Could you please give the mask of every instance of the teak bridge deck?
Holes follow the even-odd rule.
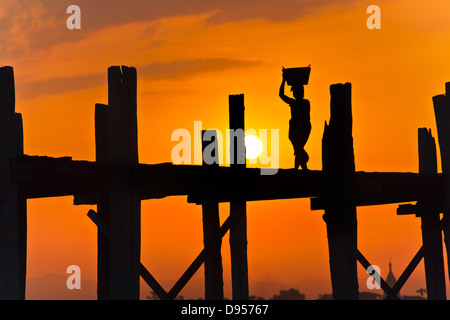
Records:
[[[98,226],[98,299],[139,299],[139,281],[141,276],[161,299],[174,299],[203,263],[205,271],[205,299],[223,299],[223,283],[221,247],[223,237],[229,230],[232,271],[232,295],[235,300],[249,299],[247,256],[246,202],[253,201],[298,198],[311,198],[311,210],[325,210],[323,218],[327,226],[333,299],[358,299],[357,260],[367,269],[371,264],[357,248],[357,224],[356,207],[394,203],[417,202],[399,207],[397,214],[414,214],[421,218],[423,245],[391,289],[382,278],[380,284],[388,299],[398,299],[398,292],[420,261],[424,258],[428,299],[446,300],[442,231],[447,235],[445,248],[449,249],[450,236],[446,213],[450,210],[450,189],[447,175],[450,171],[450,102],[445,95],[433,96],[442,162],[442,174],[437,173],[436,146],[430,130],[424,128],[418,129],[419,153],[419,173],[355,172],[352,131],[351,83],[330,85],[330,121],[325,127],[322,145],[323,171],[302,171],[291,169],[279,169],[275,175],[262,175],[260,168],[246,168],[245,161],[237,161],[244,144],[243,137],[237,137],[231,144],[232,166],[208,165],[141,164],[138,159],[137,136],[137,76],[135,68],[114,66],[108,69],[108,105],[95,104],[95,121],[96,161],[74,161],[70,157],[56,158],[24,155],[22,115],[15,112],[15,93],[13,67],[0,67],[0,299],[25,299],[27,240],[27,199],[74,195],[74,205],[97,204],[97,212],[90,210],[87,215]],[[140,261],[141,229],[141,200],[186,195],[187,201],[201,205],[203,214],[204,248],[171,290],[165,291]],[[244,95],[229,96],[230,129],[244,129]],[[220,226],[218,202],[230,202],[230,217]],[[212,138],[212,142],[203,142],[203,148],[218,141]],[[446,93],[450,92],[447,82]]]

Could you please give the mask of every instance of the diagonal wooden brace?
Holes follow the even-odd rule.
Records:
[[[418,251],[409,264],[392,288],[393,291],[396,295],[399,292],[419,263],[424,256],[425,250],[427,249],[427,245],[425,243]],[[429,235],[429,240],[431,240],[439,235],[439,234],[447,225],[448,216],[445,213],[443,217],[439,223]],[[430,241],[425,242],[430,244]]]
[[[378,273],[374,270],[374,274],[371,274],[371,275],[375,281],[376,280],[375,276],[379,277],[380,281],[379,285],[380,285],[381,289],[385,292],[387,296],[391,297],[393,299],[399,299],[397,295],[392,289]],[[371,265],[369,262],[359,250],[357,250],[357,259],[363,267],[367,270]]]
[[[167,293],[157,281],[145,267],[141,262],[140,264],[140,275],[144,280],[157,295],[161,300],[167,300]],[[93,210],[89,210],[87,215],[94,223],[98,228],[105,236],[109,237],[109,231],[107,227],[103,224],[99,215]]]
[[[169,292],[166,292],[158,282],[145,267],[141,262],[140,265],[140,274],[143,279],[158,296],[162,300],[174,300],[188,282],[201,266],[209,255],[209,250],[204,248]],[[93,210],[89,210],[88,217],[94,222],[101,232],[108,236],[109,236],[109,230],[105,227],[97,213]],[[229,216],[226,221],[222,225],[219,230],[219,237],[223,238],[230,228],[232,224],[232,220]]]

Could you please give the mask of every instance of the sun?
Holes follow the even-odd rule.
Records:
[[[261,141],[258,137],[251,135],[245,137],[246,157],[248,159],[253,159],[258,157],[261,153],[263,149],[263,145]]]

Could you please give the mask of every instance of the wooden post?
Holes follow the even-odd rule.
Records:
[[[230,202],[230,216],[233,221],[230,231],[230,245],[231,257],[232,279],[232,292],[233,300],[249,300],[248,273],[247,248],[247,229],[246,202],[241,200],[234,200]],[[234,173],[238,178],[240,173],[246,166],[244,137],[245,139],[244,95],[229,95],[229,106],[230,142],[230,158],[231,162],[230,166],[234,169]],[[236,180],[236,184],[232,186],[235,190],[239,190],[245,186]]]
[[[429,300],[446,300],[445,276],[442,240],[441,231],[437,237],[430,238],[430,235],[439,223],[440,219],[439,212],[433,208],[434,204],[438,203],[439,199],[430,199],[419,201],[417,207],[417,214],[421,217],[422,227],[422,236],[425,250],[424,255],[424,260],[427,291],[427,296]],[[431,131],[421,127],[418,131],[419,153],[419,173],[428,174],[437,174],[437,165],[435,140],[431,134]]]
[[[327,230],[329,250],[331,279],[334,299],[339,300],[358,300],[357,263],[357,226],[356,209],[353,198],[354,188],[354,176],[355,170],[352,131],[351,83],[345,84],[335,84],[330,86],[331,99],[330,110],[330,122],[328,126],[325,122],[325,127],[322,144],[323,156],[323,171],[326,176],[326,204],[324,218],[327,225]]]
[[[446,174],[450,174],[450,101],[449,97],[450,93],[450,82],[445,83],[445,94],[434,96],[432,99],[434,107],[437,130],[441,159],[442,173]],[[444,238],[447,254],[447,259],[448,273],[450,278],[450,225],[444,226]],[[449,207],[450,203],[450,181],[447,181],[444,193],[444,197],[445,207]],[[448,212],[443,212],[445,216]]]
[[[15,113],[15,96],[14,73],[12,67],[2,67],[0,70],[0,299],[10,299],[14,300],[25,299],[26,265],[26,199],[20,191],[17,183],[12,181],[11,166],[16,157],[23,154],[23,138],[22,119],[20,114]]]
[[[212,201],[206,201],[202,206],[203,227],[204,241],[204,247],[208,252],[208,256],[204,263],[205,281],[205,300],[223,300],[224,295],[223,290],[223,272],[221,252],[222,239],[219,235],[220,226],[219,207],[218,202]],[[218,168],[218,147],[217,134],[215,130],[202,131],[203,166],[208,166],[208,169],[212,169],[209,176],[211,179],[208,188],[214,188],[217,181],[214,177],[214,168]],[[205,162],[205,149],[208,153],[208,156],[214,163],[209,163]],[[205,133],[209,136],[206,140],[211,139],[205,142]],[[213,150],[215,154],[211,154],[209,146]]]
[[[110,166],[110,171],[108,187],[98,205],[99,216],[109,233],[109,240],[103,235],[99,235],[99,271],[98,295],[100,299],[128,299],[139,300],[140,262],[140,240],[141,236],[140,223],[140,194],[133,182],[135,180],[138,161],[137,138],[137,92],[136,88],[137,77],[135,68],[130,68],[124,67],[109,67],[108,72],[108,106],[96,105],[96,140],[97,160],[106,162]]]
[[[109,282],[110,272],[109,231],[107,235],[98,227],[97,244],[98,248],[97,261],[97,296],[99,300],[106,300],[110,299]],[[108,106],[101,104],[95,104],[95,132],[96,154],[96,163],[107,164],[108,162]],[[110,218],[108,195],[108,191],[106,189],[104,192],[100,192],[96,198],[98,199],[97,208],[97,215],[100,222],[104,227],[109,226]]]

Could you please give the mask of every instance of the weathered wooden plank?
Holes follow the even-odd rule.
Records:
[[[109,169],[105,166],[94,162],[82,161],[75,161],[70,158],[55,158],[32,156],[18,156],[12,164],[12,170],[13,180],[18,183],[25,197],[29,199],[38,198],[66,196],[77,194],[95,193],[105,188],[105,181],[108,175]],[[95,204],[98,202],[96,198]]]
[[[441,161],[442,173],[449,175],[450,173],[450,101],[449,97],[450,93],[450,82],[445,83],[445,95],[437,95],[432,98],[434,108],[437,130]],[[445,215],[450,214],[450,181],[446,181],[445,187],[438,189],[443,191],[444,206],[446,209],[442,211]],[[444,229],[444,238],[447,254],[447,259],[448,273],[450,277],[450,225],[447,225]]]
[[[18,233],[19,263],[18,269],[19,279],[20,299],[25,299],[26,283],[27,248],[27,199],[19,184],[15,183],[18,191],[17,196]],[[14,125],[16,141],[14,143],[14,147],[16,155],[23,155],[24,151],[23,146],[23,126],[22,115],[18,113],[15,113],[14,118]],[[10,174],[12,170],[12,166],[10,166]]]
[[[427,296],[428,300],[446,300],[445,274],[442,241],[442,236],[440,231],[435,237],[430,238],[430,235],[439,223],[440,219],[439,212],[433,208],[433,204],[436,203],[436,195],[429,196],[429,198],[422,200],[416,208],[418,210],[417,214],[421,217],[422,237],[425,249],[424,252],[424,261],[427,291]],[[419,161],[419,173],[428,174],[437,174],[436,144],[430,130],[421,127],[418,131]]]
[[[443,197],[443,187],[447,182],[448,176],[441,174],[427,174],[407,173],[357,172],[354,175],[354,204],[357,206],[364,206],[388,204],[408,202],[416,201],[431,196],[435,195],[437,201],[434,205],[440,208],[444,208],[447,204],[441,201]],[[320,197],[311,199],[311,210],[323,210],[326,204],[324,199]]]
[[[219,206],[218,202],[212,201],[205,201],[202,205],[202,213],[203,231],[204,245],[210,253],[204,263],[205,285],[205,300],[223,300],[224,296],[223,289],[223,272],[221,250],[222,238],[218,236],[220,227]],[[219,161],[217,133],[214,129],[207,131],[202,131],[202,144],[203,164],[205,171],[209,169],[213,169],[218,166]],[[210,178],[205,184],[205,188],[214,189],[218,183],[213,173],[208,177]],[[206,135],[209,140],[205,139]]]
[[[14,73],[12,67],[1,67],[0,72],[0,190],[0,299],[25,299],[26,253],[26,200],[21,193],[18,183],[13,180],[12,169],[11,164],[15,158],[23,153],[23,144],[22,121],[20,114],[15,114],[15,94]]]
[[[110,244],[109,235],[99,227],[97,234],[97,296],[99,300],[106,300],[110,299]],[[95,134],[96,156],[96,163],[107,166],[108,162],[109,147],[108,136],[108,106],[101,104],[95,104]],[[91,195],[98,197],[97,210],[97,217],[104,229],[107,228],[109,234],[110,217],[109,201],[108,197],[107,188],[103,188],[103,192],[99,190]],[[104,185],[109,185],[106,177]]]
[[[325,204],[325,213],[323,217],[327,226],[327,231],[331,279],[334,299],[339,300],[358,300],[357,261],[357,225],[356,210],[354,198],[354,176],[355,170],[352,133],[351,83],[345,84],[336,84],[330,86],[331,101],[330,106],[330,124],[325,126],[322,144],[322,153],[323,171],[326,177]]]
[[[446,173],[450,172],[450,110],[448,101],[447,97],[450,92],[446,92],[446,95],[437,95],[432,98],[434,109],[438,136],[438,140],[441,154],[442,162],[442,172]],[[446,91],[448,86],[446,83]]]
[[[205,174],[203,166],[189,165],[174,165],[170,163],[161,164],[139,164],[137,177],[135,181],[141,191],[141,200],[156,199],[171,196],[188,196],[188,202],[201,204],[206,193],[211,200],[219,202],[229,202],[234,199],[249,201],[303,198],[311,198],[311,206],[313,210],[323,210],[325,206],[324,201],[321,197],[325,184],[323,172],[310,170],[306,172],[290,169],[279,169],[277,175],[261,175],[258,168],[247,168],[237,175],[228,167],[215,168],[215,176],[220,183],[213,190],[204,187],[210,173]],[[13,164],[13,180],[21,184],[27,199],[75,195],[75,204],[97,204],[97,192],[104,189],[110,168],[100,163],[72,160],[68,158],[56,158],[29,156],[21,156]],[[354,197],[356,206],[376,205],[416,201],[436,193],[440,195],[447,181],[447,176],[443,174],[428,175],[415,173],[363,172],[356,172],[354,177],[356,188]],[[249,187],[241,190],[233,189],[233,182],[241,178]],[[435,204],[442,210],[446,208],[444,202]],[[84,193],[92,193],[88,197]]]
[[[214,174],[219,182],[215,189],[205,188],[205,182],[210,174],[205,172],[201,165],[174,165],[170,163],[160,164],[139,164],[135,182],[141,191],[141,200],[156,199],[171,196],[188,196],[188,203],[201,204],[207,194],[208,199],[220,202],[229,202],[233,200],[253,201],[302,198],[311,198],[311,210],[323,210],[326,205],[321,197],[325,184],[323,171],[305,171],[291,169],[279,169],[277,175],[261,175],[258,168],[247,168],[238,174],[228,167],[215,168]],[[75,205],[86,204],[95,205],[98,201],[98,191],[104,189],[110,170],[109,166],[99,163],[84,161],[75,161],[68,158],[56,158],[29,156],[21,156],[13,164],[14,181],[19,182],[27,199],[75,195]],[[447,176],[443,174],[430,175],[414,173],[364,172],[356,172],[354,176],[355,186],[355,206],[377,205],[417,201],[433,194],[441,195],[447,181]],[[233,186],[237,178],[246,181],[247,188],[237,191]],[[440,210],[450,209],[438,200],[435,204]]]
[[[136,84],[137,78],[135,69],[126,67],[110,67],[108,71],[107,145],[107,163],[110,169],[107,187],[106,199],[109,215],[109,221],[108,228],[110,232],[108,261],[109,267],[109,299],[139,299],[139,288],[140,238],[141,234],[140,225],[140,206],[141,196],[135,186],[136,170],[138,164],[137,135],[137,125]]]
[[[188,202],[200,204],[207,198],[219,202],[229,202],[233,200],[239,200],[252,201],[301,198],[311,198],[311,210],[323,210],[325,206],[324,200],[320,198],[326,185],[323,172],[310,170],[306,172],[300,170],[286,169],[279,169],[277,175],[261,175],[259,168],[248,168],[237,173],[228,167],[222,167],[216,168],[214,173],[220,183],[213,189],[203,187],[210,173],[206,174],[201,166],[189,165],[175,165],[168,163],[161,164],[139,164],[139,171],[138,180],[142,200],[149,199],[163,198],[169,196],[188,195]],[[416,201],[429,195],[436,193],[441,194],[442,187],[447,182],[447,176],[442,174],[430,175],[424,175],[416,173],[364,172],[355,172],[354,176],[355,188],[354,200],[356,206],[378,205]],[[235,184],[236,179],[245,181],[248,187],[238,191]],[[442,203],[436,203],[440,208],[444,208]],[[96,204],[94,200],[89,204]]]
[[[232,200],[230,203],[230,216],[234,222],[230,230],[230,236],[229,240],[230,244],[232,277],[232,294],[233,300],[249,300],[248,271],[247,248],[247,228],[246,205],[245,200]],[[245,144],[244,140],[245,136],[244,132],[245,128],[244,108],[244,95],[229,95],[229,110],[230,138],[230,147],[231,161],[230,168],[237,176],[245,171],[246,162],[245,157]],[[234,190],[237,194],[241,193],[244,185],[240,182],[242,177],[233,181],[229,187]]]
[[[213,199],[218,202],[229,202],[235,200],[252,201],[281,199],[304,198],[318,196],[323,188],[323,176],[321,171],[311,171],[305,172],[297,170],[287,169],[280,169],[276,175],[261,175],[260,169],[248,168],[235,171],[231,168],[223,167],[219,167],[216,173],[217,179],[220,183],[214,190],[198,190],[192,189],[188,196],[188,202],[200,204],[204,201],[204,195],[207,194],[209,199]],[[242,184],[235,181],[245,181],[245,189]],[[199,172],[197,177],[202,180],[202,173]]]
[[[11,118],[15,113],[15,92],[14,73],[13,68],[9,66],[5,66],[0,68],[0,96],[2,107],[2,115],[9,115]]]

